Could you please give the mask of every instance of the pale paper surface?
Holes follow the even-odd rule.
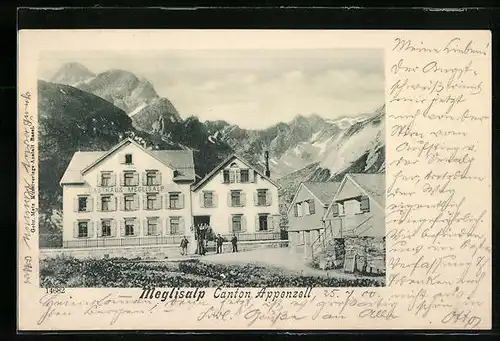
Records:
[[[235,329],[491,329],[491,317],[491,36],[489,31],[177,31],[110,31],[25,31],[19,33],[19,194],[18,236],[19,254],[19,330],[47,330],[154,329],[158,330]],[[310,299],[265,301],[261,299],[233,302],[213,298],[214,288],[207,288],[205,298],[197,302],[179,301],[136,301],[142,289],[66,289],[66,294],[49,297],[38,285],[38,251],[36,210],[37,200],[36,128],[37,116],[37,56],[42,50],[161,50],[163,45],[175,49],[258,48],[384,48],[386,52],[387,186],[387,288],[314,288]],[[413,47],[439,50],[413,51],[395,48],[399,39],[411,41]],[[429,88],[404,88],[397,94],[396,83],[401,84],[407,79],[406,85],[419,84]],[[451,174],[455,177],[434,178],[427,176],[431,172],[436,175]],[[436,68],[458,68],[463,71],[441,72]],[[450,48],[459,47],[464,53],[444,49],[451,41]],[[30,141],[30,125],[34,126],[35,140]],[[28,92],[32,95],[27,102],[21,95]],[[438,158],[447,158],[453,162],[438,162]],[[448,100],[442,103],[432,98]],[[442,85],[434,86],[440,80]]]

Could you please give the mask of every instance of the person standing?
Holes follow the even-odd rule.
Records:
[[[181,241],[180,248],[181,246],[181,255],[187,255],[188,246],[189,242],[185,235]]]
[[[233,234],[233,236],[231,240],[232,246],[233,253],[234,252],[238,252],[237,243],[237,238],[235,234]]]
[[[219,233],[216,238],[217,252],[217,254],[222,253],[223,238],[222,237]]]

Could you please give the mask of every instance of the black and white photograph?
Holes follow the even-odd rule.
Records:
[[[40,286],[72,288],[218,287],[382,287],[386,285],[385,200],[386,196],[385,65],[383,49],[326,48],[322,49],[253,49],[173,50],[166,46],[164,50],[146,51],[43,51],[38,58],[37,82],[38,133]]]

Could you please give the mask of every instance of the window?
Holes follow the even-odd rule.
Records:
[[[204,207],[213,207],[214,205],[213,196],[213,192],[204,192]]]
[[[147,231],[148,235],[156,235],[158,231],[158,220],[156,219],[148,219],[147,226]]]
[[[134,220],[125,220],[125,236],[133,236],[134,234]]]
[[[241,192],[239,191],[231,191],[231,206],[236,207],[241,206]]]
[[[242,231],[242,216],[240,215],[236,215],[232,216],[232,232],[234,233],[238,233]]]
[[[297,203],[296,205],[297,215],[298,217],[302,217],[303,216],[302,203]]]
[[[264,214],[260,214],[262,215],[259,215],[259,231],[267,231],[268,229],[268,216]]]
[[[107,187],[112,186],[112,176],[111,172],[102,172],[101,175],[101,186]]]
[[[225,170],[224,169],[223,174],[224,183],[229,183],[230,181],[230,174],[229,170]]]
[[[125,172],[124,175],[124,186],[131,186],[135,185],[134,180],[135,174],[132,172]]]
[[[152,210],[157,209],[157,202],[158,198],[157,194],[147,194],[147,208],[148,210]]]
[[[266,189],[262,189],[257,191],[257,205],[260,206],[266,206],[267,204],[267,191]]]
[[[243,183],[248,183],[249,181],[249,170],[247,169],[243,169],[240,171],[241,181]]]
[[[146,185],[149,186],[153,186],[158,184],[158,172],[154,171],[148,171],[146,174]]]
[[[173,234],[180,234],[180,221],[179,217],[173,217],[171,218],[170,219],[170,233]]]
[[[309,216],[310,215],[315,214],[315,204],[314,199],[310,199],[307,202],[307,206]]]
[[[78,211],[81,212],[86,212],[88,208],[87,206],[88,202],[88,198],[86,197],[78,197]]]
[[[370,207],[369,198],[366,196],[362,197],[361,196],[360,203],[360,208],[361,212],[365,213],[370,211]]]
[[[111,235],[111,221],[109,220],[103,220],[101,224],[102,232],[102,236],[105,237],[110,237]]]
[[[135,209],[134,206],[134,195],[125,195],[124,200],[124,210],[126,211],[130,211]]]
[[[134,163],[132,161],[132,154],[126,154],[125,157],[125,162],[126,164],[130,164]]]
[[[178,193],[170,193],[169,196],[170,209],[179,209],[181,208],[180,199],[180,194]]]
[[[78,237],[87,237],[88,235],[88,222],[78,222]]]
[[[111,211],[111,196],[102,196],[101,199],[101,206],[102,211]]]

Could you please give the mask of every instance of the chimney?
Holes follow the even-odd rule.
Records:
[[[268,177],[270,177],[269,160],[269,152],[267,150],[264,152],[265,160],[265,168],[266,166],[265,175]]]

